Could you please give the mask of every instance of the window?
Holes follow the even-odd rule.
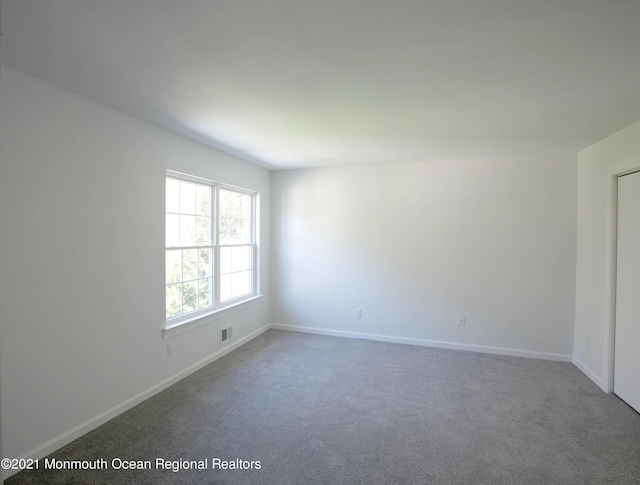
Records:
[[[256,193],[247,190],[169,171],[166,178],[166,244],[165,256],[166,312],[167,325],[178,324],[204,314],[242,302],[256,295],[257,289]]]

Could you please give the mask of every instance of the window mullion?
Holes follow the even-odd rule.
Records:
[[[258,288],[256,267],[257,269],[257,243],[256,245],[257,237],[257,219],[256,215],[257,207],[256,208],[257,200],[257,196],[253,195],[251,202],[251,253],[252,258],[251,259],[252,263],[251,268],[251,277],[252,281],[251,290],[253,294],[257,293]]]
[[[184,272],[184,250],[180,250],[180,292],[181,296],[180,307],[181,314],[184,313],[184,298],[181,297],[184,293],[184,282],[183,278]]]
[[[219,222],[219,205],[218,186],[214,185],[212,192],[212,206],[211,210],[212,218],[211,228],[212,234],[212,241],[214,245],[213,252],[213,260],[214,265],[212,274],[213,284],[213,302],[214,306],[219,305],[220,299],[220,262],[219,239],[219,232],[218,228]]]

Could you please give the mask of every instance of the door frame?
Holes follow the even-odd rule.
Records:
[[[606,330],[604,352],[604,377],[603,386],[605,391],[611,394],[614,392],[615,341],[616,305],[617,259],[617,236],[618,196],[618,177],[640,171],[640,157],[635,157],[629,160],[611,166],[608,170],[608,179],[609,205],[608,218],[609,236],[607,242],[607,286],[609,290],[606,296],[605,308],[607,321],[605,326]]]

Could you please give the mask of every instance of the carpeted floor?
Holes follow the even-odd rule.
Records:
[[[98,470],[43,470],[44,460],[39,461],[40,470],[18,473],[5,484],[366,484],[640,484],[640,415],[614,396],[605,394],[571,364],[360,340],[346,339],[271,330],[247,344],[51,455],[60,466],[74,461],[106,467]],[[152,468],[144,470],[114,469],[131,460]],[[208,469],[162,469],[183,466],[189,461],[198,461]],[[245,469],[220,469],[225,464],[249,468]]]

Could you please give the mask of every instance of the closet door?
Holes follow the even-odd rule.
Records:
[[[640,412],[640,171],[619,177],[618,182],[618,215],[617,258],[616,307],[614,379],[614,393],[635,409]]]

